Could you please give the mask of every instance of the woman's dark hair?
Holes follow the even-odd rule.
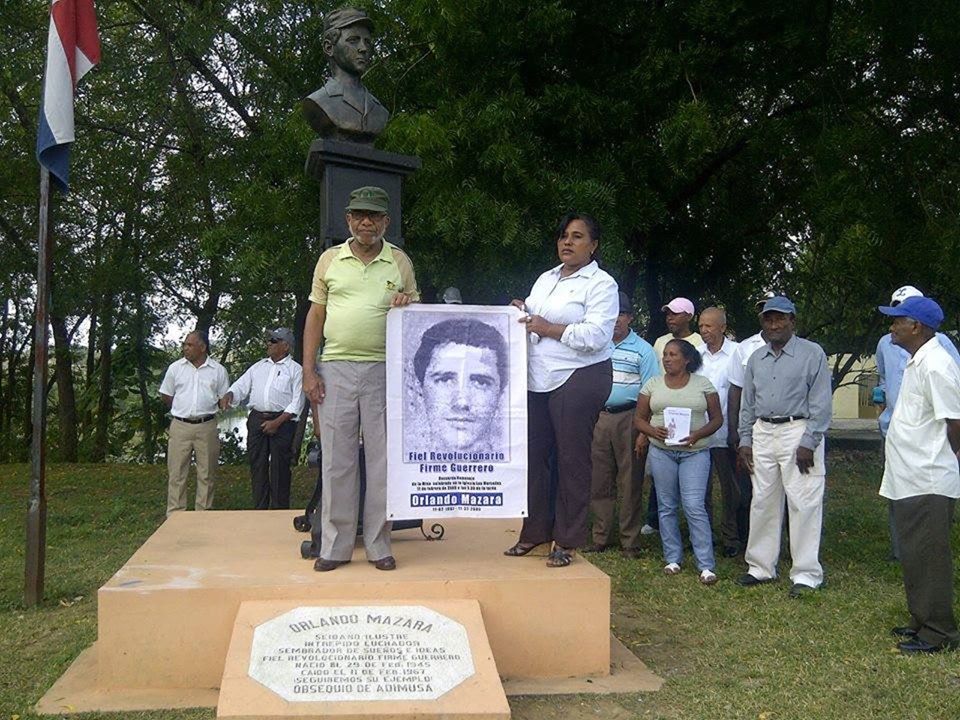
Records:
[[[568,212],[559,221],[554,237],[554,242],[558,241],[571,222],[575,220],[581,220],[586,226],[591,239],[597,243],[597,247],[593,254],[593,259],[599,263],[600,259],[601,229],[599,222],[592,216],[586,213]]]
[[[694,373],[701,368],[703,362],[702,357],[699,352],[691,343],[686,340],[680,339],[672,339],[666,345],[675,344],[686,361],[686,369],[690,374]]]

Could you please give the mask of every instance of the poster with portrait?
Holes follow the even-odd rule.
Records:
[[[387,324],[388,519],[392,520],[455,517],[526,517],[527,439],[526,396],[527,338],[519,310],[511,306],[429,305],[415,304],[388,312]]]

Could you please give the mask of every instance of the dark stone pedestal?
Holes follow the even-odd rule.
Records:
[[[390,213],[391,221],[385,237],[387,241],[399,246],[403,246],[401,215],[401,194],[403,177],[411,174],[421,167],[420,158],[382,151],[368,145],[328,139],[317,139],[311,144],[306,163],[306,172],[321,181],[321,230],[326,248],[344,241],[351,236],[345,220],[345,209],[349,201],[349,194],[358,187],[374,185],[383,188],[390,195]]]

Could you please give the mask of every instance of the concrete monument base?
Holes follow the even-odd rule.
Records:
[[[167,520],[98,592],[98,641],[81,655],[36,706],[39,713],[49,713],[215,706],[240,602],[274,600],[327,604],[340,600],[359,602],[477,600],[494,659],[508,694],[533,693],[563,692],[629,692],[658,689],[661,681],[638,662],[624,661],[625,647],[615,660],[619,676],[611,674],[610,578],[579,556],[569,568],[547,569],[542,554],[510,559],[501,552],[517,541],[518,521],[457,519],[445,521],[444,540],[427,542],[417,530],[393,535],[393,550],[399,569],[390,573],[375,570],[358,546],[351,563],[326,574],[313,571],[311,562],[299,558],[300,535],[291,528],[295,511],[212,511],[178,513]],[[593,679],[581,688],[572,678]]]

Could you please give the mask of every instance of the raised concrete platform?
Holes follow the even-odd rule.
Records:
[[[448,520],[443,541],[426,542],[417,530],[395,533],[393,548],[399,567],[395,572],[379,572],[367,563],[360,546],[352,563],[329,573],[314,573],[311,562],[299,558],[299,545],[304,536],[292,530],[293,511],[215,511],[202,513],[178,513],[163,524],[98,593],[99,639],[93,648],[86,650],[37,705],[38,712],[145,709],[215,705],[234,622],[241,602],[251,600],[352,601],[473,599],[479,602],[493,655],[508,694],[516,680],[521,692],[549,692],[550,681],[609,677],[611,669],[610,579],[581,557],[568,568],[547,569],[542,555],[508,559],[501,552],[517,540],[517,521]],[[622,671],[633,679],[613,691],[657,690],[660,681],[643,666]]]

